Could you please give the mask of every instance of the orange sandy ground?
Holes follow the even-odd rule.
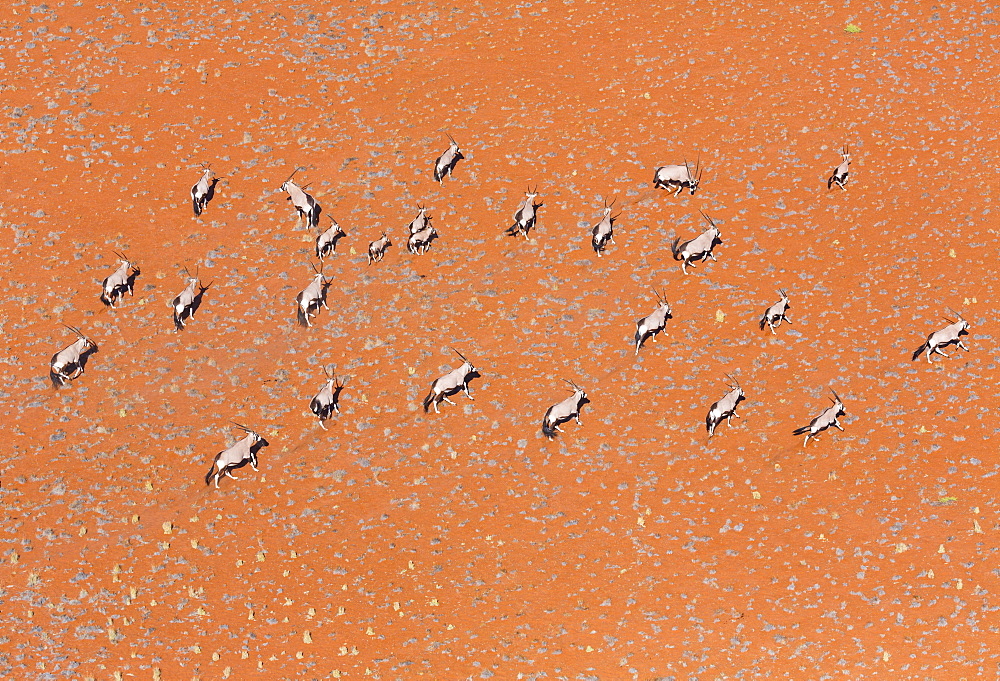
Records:
[[[2,11],[2,324],[7,379],[2,389],[0,676],[15,679],[361,678],[416,679],[995,678],[1000,658],[997,642],[996,283],[996,13],[990,3],[599,3],[577,0],[459,4],[388,2],[315,6],[82,2],[10,6]],[[297,165],[297,177],[349,234],[326,264],[331,301],[310,330],[294,325],[294,295],[309,282],[312,241],[278,187]],[[244,468],[217,490],[202,483],[213,456],[239,436],[230,420],[259,429],[272,443],[260,453],[260,473]],[[59,391],[47,383],[48,358],[73,339],[61,322],[80,327],[101,345],[81,378]],[[911,363],[912,352],[951,307],[971,321],[970,351]],[[483,374],[438,415],[419,408],[430,381],[458,363],[449,345],[469,356]],[[722,227],[718,257],[683,276],[668,243],[703,230],[702,209]],[[177,334],[168,315],[185,264],[212,284],[196,320]],[[592,403],[551,443],[538,430],[544,409],[567,395],[563,378],[585,386]],[[348,378],[340,413],[324,432],[305,408],[330,364]],[[135,295],[110,312],[98,300],[99,283],[114,267],[118,249],[141,266]],[[655,166],[702,158],[703,188],[676,198],[650,186]],[[703,419],[731,372],[747,392],[740,418],[707,439]],[[634,322],[655,307],[651,286],[663,287],[675,314],[663,335],[633,356]],[[845,432],[830,430],[806,447],[790,433],[825,408],[831,385],[846,402]],[[502,235],[529,183],[544,204],[529,241]],[[425,256],[407,254],[404,231],[423,203],[441,236]],[[621,212],[614,246],[595,258],[588,232],[612,198]],[[223,178],[202,218],[193,218],[188,191],[206,162]],[[443,187],[431,180],[431,162],[445,147],[449,131],[467,155]],[[781,287],[790,294],[792,326],[761,332],[756,323]],[[825,186],[846,142],[854,154],[847,192]],[[395,240],[384,261],[368,267],[365,249],[385,229]]]

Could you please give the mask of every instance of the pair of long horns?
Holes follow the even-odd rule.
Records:
[[[285,183],[289,182],[294,176],[298,171],[303,169],[303,167],[296,167],[293,171],[285,181]]]
[[[449,346],[452,351],[456,353],[464,362],[469,362],[469,361],[463,354],[453,347]]]
[[[333,380],[336,388],[344,387],[345,383],[338,381],[335,369],[335,365],[332,374],[324,365],[323,370],[327,378]]]
[[[456,146],[458,146],[458,144],[452,136],[447,131],[443,131],[446,136],[449,140],[450,142]]]
[[[740,384],[739,383],[731,374],[727,373],[723,375],[730,380],[737,388],[741,388]]]
[[[187,265],[184,265],[181,270],[186,276],[186,278],[191,279],[191,274]],[[197,280],[199,279],[200,265],[196,265],[196,272],[193,278]]]
[[[841,399],[837,393],[831,388],[830,387],[831,392],[834,396],[837,399],[834,401],[834,405],[838,403],[843,404],[842,400]]]
[[[260,438],[260,435],[253,430],[246,426],[235,422],[231,420],[231,423],[243,431],[247,433],[255,435]]]
[[[77,328],[66,324],[62,323],[63,326],[72,331],[81,339],[85,340],[88,342],[93,344],[93,342]]]
[[[661,305],[666,304],[665,289],[662,294],[655,289],[655,287],[651,287],[658,301]]]
[[[718,229],[717,225],[715,224],[713,220],[702,211],[699,211],[701,214],[710,225],[711,226],[717,229]]]
[[[947,309],[959,319],[963,321],[965,321],[964,316],[959,312],[955,310],[949,306]],[[950,322],[951,322],[951,320],[947,318],[944,318]]]
[[[127,263],[129,263],[130,262],[126,255],[121,252],[117,251],[112,251],[114,255],[115,255],[121,260]]]
[[[700,164],[700,151],[696,160],[695,169],[693,175],[685,158],[684,163],[687,172],[689,181],[696,181],[700,182],[701,174],[702,170]]]
[[[575,390],[573,391],[583,391],[583,389],[579,387],[576,383],[570,380],[565,379],[561,379],[569,385]]]
[[[527,187],[526,195],[532,196],[536,196],[538,192],[538,187],[537,184],[534,190],[531,189],[530,184]]]
[[[323,275],[324,263],[320,260],[320,265],[318,269],[314,263],[310,259],[309,263],[310,267],[314,272],[317,275],[321,277],[326,280],[324,273]]]

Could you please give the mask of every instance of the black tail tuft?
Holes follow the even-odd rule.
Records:
[[[677,237],[671,242],[670,247],[673,257],[675,261],[679,261],[681,258],[679,257],[680,251],[679,245],[680,237]]]
[[[793,431],[793,435],[800,435],[809,432],[811,428],[811,426],[804,426],[797,428]]]
[[[195,216],[200,216],[202,209],[200,201],[196,197],[192,197],[192,203],[193,211]]]
[[[221,453],[216,455],[210,468],[205,477],[205,484],[209,485],[214,472],[216,467],[216,463]]]
[[[64,383],[61,377],[57,374],[54,371],[50,370],[49,377],[53,387],[56,389],[63,387]]]
[[[759,323],[759,327],[761,331],[762,331],[767,323],[767,314],[765,314],[761,319]]]
[[[426,414],[429,410],[429,407],[433,401],[434,393],[432,389],[423,400],[423,408]]]
[[[555,437],[558,432],[550,425],[549,418],[552,408],[550,407],[546,412],[543,418],[542,427],[542,432],[547,438],[551,439]]]
[[[924,343],[914,351],[912,355],[911,360],[912,361],[916,360],[924,351],[927,347],[927,343]]]

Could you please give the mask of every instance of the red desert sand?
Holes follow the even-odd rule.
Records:
[[[331,5],[81,2],[8,5],[0,21],[2,193],[3,416],[0,676],[13,679],[455,679],[992,678],[997,674],[998,526],[996,270],[996,9],[991,3],[602,3],[574,0],[492,3],[353,2]],[[327,300],[299,327],[295,299],[316,276],[315,238],[334,218],[346,234],[322,263]],[[48,378],[50,357],[75,340],[71,325],[98,343],[80,376],[55,389]],[[266,438],[257,460],[206,486],[214,456],[245,436],[235,422]],[[705,231],[703,213],[718,224],[721,242],[684,274],[670,247]],[[425,413],[422,403],[433,381],[461,364],[465,355],[480,374]],[[914,349],[959,314],[970,323],[963,345],[911,360]],[[653,187],[656,167],[686,162],[704,169],[697,193]],[[100,303],[101,282],[119,266],[118,251],[140,270],[114,310]],[[590,400],[549,439],[540,430],[545,411],[570,395],[577,383]],[[207,287],[195,315],[176,331],[170,307],[191,276]],[[733,383],[746,391],[736,415],[707,437],[705,415]],[[672,318],[635,353],[635,322],[657,309],[656,289],[671,304]],[[328,382],[324,369],[346,384],[324,430],[307,405]],[[317,226],[307,229],[281,184],[292,179],[321,205]],[[830,407],[835,390],[847,414],[808,442],[793,432]],[[539,207],[527,235],[505,235],[530,186]],[[614,200],[614,240],[598,258],[590,231]],[[423,205],[438,237],[410,253],[409,228]],[[208,165],[218,181],[199,218],[189,193]],[[464,155],[440,184],[432,176],[451,135]],[[758,327],[781,289],[788,293],[788,325]],[[846,144],[852,157],[846,186],[827,185]],[[385,232],[393,244],[371,265],[368,247]]]

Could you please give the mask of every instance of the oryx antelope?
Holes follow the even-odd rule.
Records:
[[[653,291],[656,296],[658,302],[658,306],[652,313],[636,322],[636,330],[634,338],[635,342],[635,354],[638,355],[639,349],[646,339],[651,337],[655,343],[657,334],[665,328],[666,320],[671,317],[671,311],[670,306],[666,299],[654,287]]]
[[[88,357],[98,351],[98,346],[78,329],[64,324],[66,328],[74,332],[77,337],[75,341],[52,356],[50,363],[50,379],[54,387],[60,387],[80,376],[83,375]]]
[[[281,186],[280,189],[290,194],[286,199],[292,202],[297,211],[297,222],[300,217],[305,219],[307,229],[318,227],[320,214],[322,209],[313,197],[304,191],[305,186],[301,187],[292,181],[292,177],[297,173],[300,168],[297,168]]]
[[[380,238],[370,243],[368,250],[368,264],[380,262],[383,258],[387,249],[392,243],[389,237],[384,230]]]
[[[345,384],[337,380],[335,369],[332,375],[323,367],[324,373],[328,379],[324,387],[310,400],[309,409],[319,418],[319,425],[326,431],[324,421],[330,418],[334,412],[340,413],[339,402],[340,394]]]
[[[437,238],[438,234],[433,226],[428,224],[424,229],[411,235],[408,240],[407,246],[409,253],[424,255],[430,247],[433,240]]]
[[[177,331],[184,330],[186,319],[194,319],[194,315],[200,306],[204,294],[212,284],[202,285],[199,278],[197,268],[195,276],[191,277],[186,267],[182,271],[187,275],[185,288],[173,300],[171,304],[173,311],[173,320]]]
[[[615,200],[608,206],[606,199],[602,219],[592,227],[592,246],[596,254],[601,257],[609,241],[613,244],[613,235],[614,223],[620,215],[611,216],[612,210]]]
[[[725,419],[730,426],[733,417],[740,418],[736,411],[740,402],[745,399],[745,395],[739,383],[730,374],[725,375],[734,385],[728,385],[729,390],[720,400],[712,404],[706,418],[706,427],[709,437],[712,437],[717,426]]]
[[[846,190],[845,184],[848,182],[849,166],[851,162],[851,157],[849,148],[846,144],[841,152],[843,160],[834,170],[828,181],[828,189],[832,188],[833,184],[837,184],[842,190]]]
[[[116,270],[103,281],[100,299],[108,307],[114,308],[126,292],[133,296],[134,283],[137,276],[141,273],[139,267],[129,261],[127,257],[115,250],[114,254],[120,259],[120,263]]]
[[[806,433],[804,445],[807,445],[810,438],[814,438],[821,432],[832,426],[842,431],[844,430],[840,425],[838,420],[839,416],[846,414],[843,403],[835,391],[830,388],[835,398],[830,398],[833,403],[811,421],[809,425],[798,428],[793,431],[793,435],[800,435]]]
[[[962,342],[962,336],[968,335],[969,324],[959,312],[951,310],[959,319],[953,322],[946,318],[951,324],[929,335],[924,343],[913,352],[912,360],[916,360],[926,349],[927,362],[932,362],[931,354],[938,353],[945,357],[950,356],[940,349],[954,343],[960,348],[968,352],[969,348]]]
[[[519,206],[513,217],[514,222],[506,231],[507,234],[516,237],[519,233],[527,240],[529,231],[534,227],[537,216],[536,212],[538,208],[542,207],[542,203],[534,203],[534,199],[538,196],[537,188],[533,191],[529,187],[524,199]]]
[[[214,474],[215,487],[218,488],[219,479],[223,476],[236,480],[231,471],[240,468],[248,463],[257,471],[257,454],[260,449],[270,444],[265,438],[248,427],[233,422],[236,426],[246,433],[246,436],[227,449],[218,453],[215,457],[211,466],[205,477],[205,483],[209,486]]]
[[[210,201],[214,197],[215,187],[219,180],[211,169],[209,164],[203,166],[203,174],[197,183],[192,186],[191,192],[193,211],[195,216],[199,216]]]
[[[656,168],[654,174],[653,187],[669,190],[676,187],[674,194],[675,198],[685,187],[689,189],[691,196],[695,193],[699,185],[703,170],[700,166],[700,154],[693,174],[686,159],[683,165],[669,165]]]
[[[324,231],[320,232],[316,238],[315,247],[317,258],[322,260],[331,254],[336,252],[337,241],[347,235],[334,218],[330,217],[331,223],[329,228]]]
[[[424,230],[430,225],[431,216],[426,215],[427,207],[418,205],[418,214],[407,226],[407,230],[410,235],[412,235]]]
[[[686,270],[688,266],[694,267],[693,261],[709,258],[716,260],[713,250],[716,244],[721,244],[720,231],[712,219],[702,212],[702,215],[710,225],[707,230],[695,238],[680,244],[680,237],[676,237],[671,244],[671,249],[674,259],[682,262],[682,271],[686,276]]]
[[[433,382],[429,392],[423,401],[423,409],[428,412],[430,405],[434,405],[435,413],[439,413],[438,405],[442,400],[454,405],[455,403],[448,399],[448,395],[463,390],[470,400],[474,400],[469,390],[468,380],[478,375],[476,369],[466,357],[453,348],[451,349],[463,360],[463,364],[459,367],[438,378]]]
[[[333,280],[325,278],[322,272],[322,266],[318,269],[311,263],[309,263],[315,274],[312,281],[296,296],[297,321],[301,327],[311,327],[311,318],[318,314],[320,307],[329,309],[326,302],[327,290]]]
[[[781,299],[769,307],[764,313],[759,323],[760,330],[764,329],[765,325],[769,327],[772,333],[775,334],[775,329],[783,321],[791,325],[791,321],[787,317],[787,311],[790,307],[789,300],[784,290],[777,289]]]
[[[449,141],[449,148],[439,156],[435,162],[433,176],[435,180],[442,184],[445,176],[454,174],[452,173],[458,161],[465,158],[461,152],[458,144],[450,134],[445,133]]]
[[[557,432],[564,432],[558,425],[574,417],[578,424],[582,425],[580,418],[580,410],[584,404],[589,402],[585,390],[570,381],[565,381],[573,388],[573,394],[562,401],[550,407],[544,415],[542,425],[542,432],[548,439],[552,440]]]

